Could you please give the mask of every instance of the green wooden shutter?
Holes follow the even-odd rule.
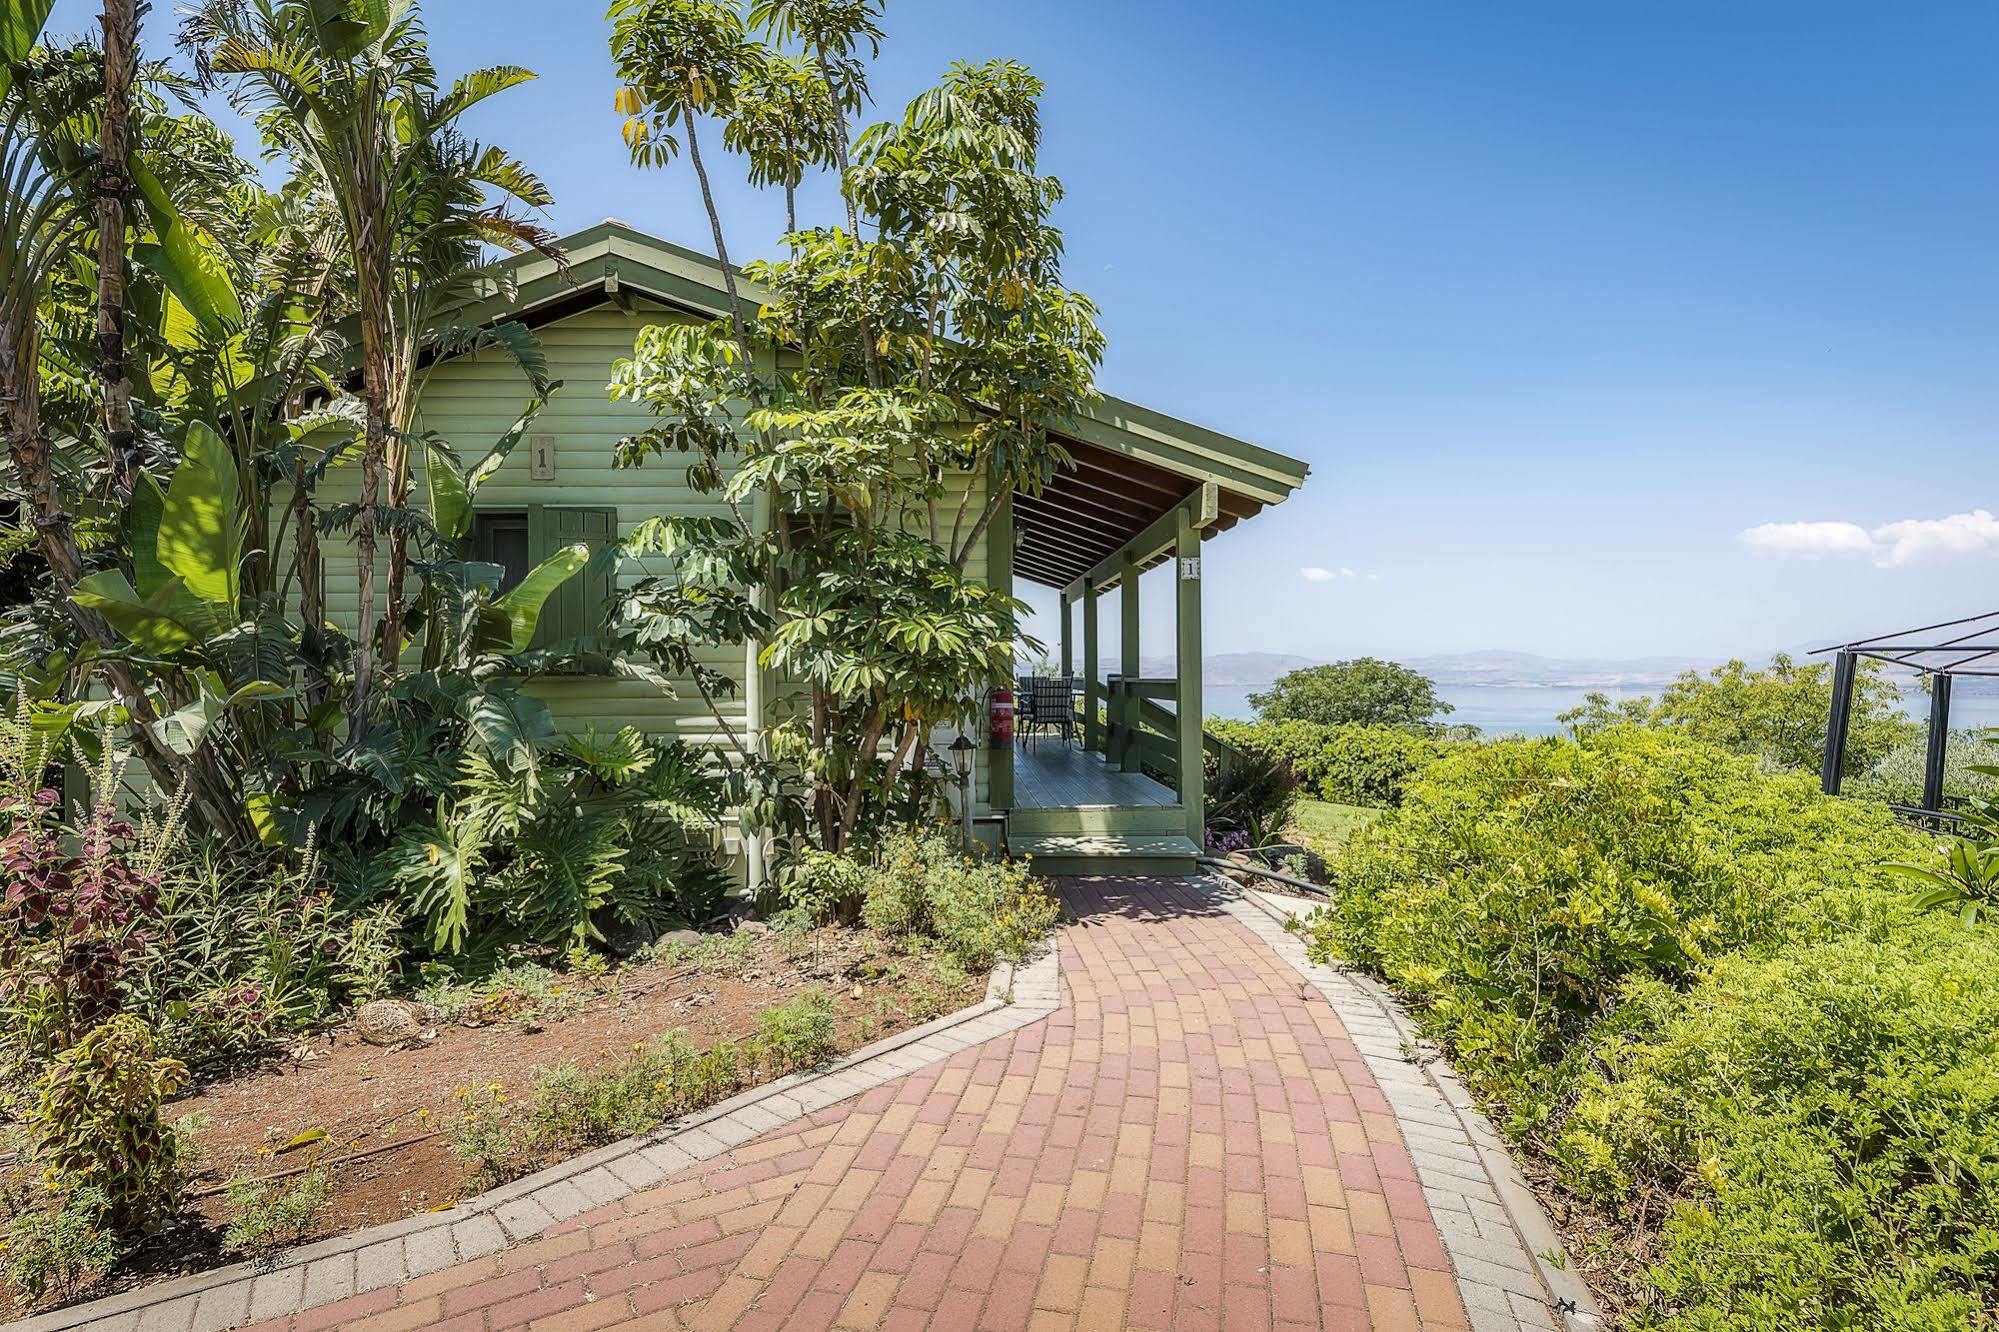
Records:
[[[545,604],[534,641],[536,647],[602,631],[613,590],[613,575],[589,566],[557,590]],[[617,511],[613,508],[534,506],[529,511],[530,540],[536,564],[563,547],[580,543],[587,545],[594,554],[616,539]]]

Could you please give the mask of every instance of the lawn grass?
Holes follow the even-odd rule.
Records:
[[[1300,844],[1325,856],[1331,856],[1353,832],[1379,817],[1381,810],[1310,799],[1300,799],[1295,806],[1290,831]]]

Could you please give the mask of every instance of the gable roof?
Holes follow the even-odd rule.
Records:
[[[1202,533],[1209,537],[1289,496],[1308,476],[1306,463],[1129,401],[1105,395],[1088,405],[1059,435],[1077,461],[1037,494],[1015,493],[1016,574],[1051,587],[1067,587],[1117,554],[1124,546],[1210,483],[1216,488],[1213,513]],[[472,324],[511,318],[536,326],[609,303],[627,305],[641,299],[698,317],[725,318],[727,309],[721,265],[716,259],[608,219],[558,242],[567,259],[564,268],[535,253],[506,258],[491,266],[486,293],[458,313]],[[739,289],[745,300],[761,300],[763,290],[738,272]],[[1143,553],[1142,568],[1165,557],[1158,552]]]

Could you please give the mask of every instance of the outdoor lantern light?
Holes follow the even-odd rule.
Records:
[[[949,747],[958,780],[960,795],[961,823],[961,833],[964,846],[969,849],[972,839],[972,795],[971,784],[977,744],[961,732]]]

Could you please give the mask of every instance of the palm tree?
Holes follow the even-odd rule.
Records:
[[[391,523],[387,608],[378,632],[376,557],[383,516],[403,509],[409,493],[409,434],[419,357],[438,309],[464,297],[484,245],[554,254],[550,233],[508,212],[507,199],[538,208],[551,202],[541,182],[505,152],[466,141],[454,126],[479,101],[535,77],[520,67],[496,67],[467,74],[440,95],[416,5],[317,0],[213,0],[187,20],[186,35],[206,75],[230,78],[236,105],[254,115],[268,146],[291,157],[295,173],[325,193],[343,234],[360,346],[363,416],[360,499],[355,519],[359,607],[349,724],[353,740],[365,733],[378,655],[391,671],[401,644],[406,526]],[[495,330],[485,336],[509,351],[525,346],[515,333]]]

